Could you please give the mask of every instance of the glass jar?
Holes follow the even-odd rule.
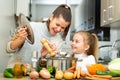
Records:
[[[15,64],[14,67],[14,76],[15,78],[19,78],[23,77],[23,73],[22,66],[21,64]]]

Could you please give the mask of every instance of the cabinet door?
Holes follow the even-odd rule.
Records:
[[[119,26],[119,24],[118,24],[119,22],[117,24],[116,24],[117,21],[120,21],[120,0],[101,0],[101,26],[105,26],[105,25],[109,24],[113,26],[117,26],[118,25]]]
[[[117,14],[118,12],[117,17],[118,15],[117,20],[120,20],[120,0],[116,0],[117,6]]]
[[[108,19],[109,23],[111,23],[115,21],[116,18],[115,14],[116,12],[115,8],[116,10],[116,3],[115,5],[116,1],[117,0],[108,0]]]
[[[101,0],[101,26],[103,26],[109,23],[108,20],[108,0]]]
[[[115,21],[116,21],[120,20],[120,0],[114,0],[115,4],[114,2],[114,18],[113,16],[114,20]]]

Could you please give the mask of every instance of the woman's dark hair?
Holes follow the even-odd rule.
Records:
[[[71,22],[72,16],[70,7],[66,4],[62,4],[56,8],[53,12],[52,15],[53,13],[53,18],[58,18],[61,14],[62,16],[63,17],[65,21],[70,23],[66,28],[62,36],[63,39],[65,39],[69,30],[69,28],[71,24]],[[49,25],[50,21],[49,19],[47,22],[47,25]]]

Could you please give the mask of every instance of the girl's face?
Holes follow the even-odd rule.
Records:
[[[75,34],[73,37],[72,43],[71,44],[71,48],[74,54],[75,53],[85,53],[85,52],[89,47],[90,46],[86,45],[82,35],[78,34]]]
[[[71,23],[65,21],[63,17],[61,15],[57,18],[53,18],[53,15],[51,15],[50,18],[50,23],[49,28],[50,32],[53,36],[57,34],[57,33],[64,32],[65,28]]]

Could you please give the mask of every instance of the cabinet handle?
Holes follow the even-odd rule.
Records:
[[[104,9],[103,12],[103,23],[106,23],[105,17],[106,9]]]
[[[112,12],[113,6],[111,4],[108,8],[109,13],[108,18],[109,21],[112,21],[113,20],[112,16]]]

